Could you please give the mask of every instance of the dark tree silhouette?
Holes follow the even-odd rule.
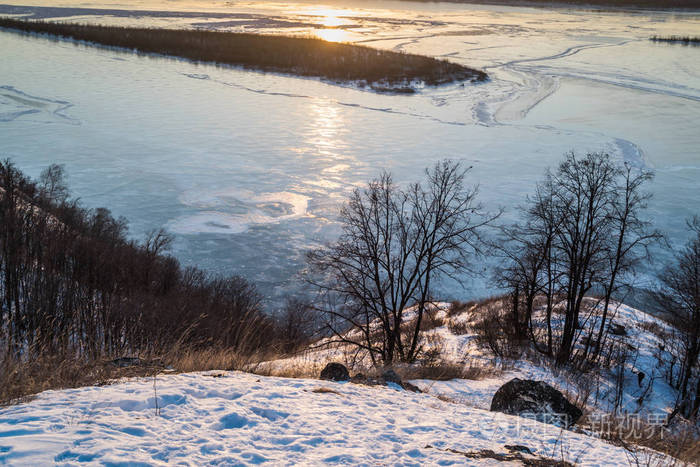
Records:
[[[143,244],[128,239],[126,220],[114,218],[107,209],[87,210],[69,198],[62,167],[54,165],[45,170],[37,184],[25,176],[9,161],[0,161],[0,346],[0,361],[28,361],[44,353],[71,356],[92,360],[111,355],[150,353],[163,355],[177,346],[218,346],[246,353],[277,345],[282,340],[275,321],[263,313],[261,299],[254,286],[241,277],[212,277],[194,268],[182,269],[176,259],[164,254],[172,240],[163,230],[152,232]]]
[[[352,344],[368,352],[373,362],[388,365],[397,360],[413,362],[421,350],[420,328],[423,316],[433,301],[432,291],[437,278],[447,276],[459,279],[472,265],[472,259],[482,253],[482,230],[499,215],[486,213],[477,201],[477,189],[464,187],[467,171],[458,163],[444,161],[428,169],[424,183],[415,183],[403,189],[395,185],[390,174],[384,173],[362,190],[356,189],[341,211],[340,218],[344,231],[336,243],[312,252],[308,258],[314,274],[310,279],[323,293],[323,305],[318,308],[327,318],[327,325],[337,341]]]
[[[681,413],[687,417],[697,416],[700,409],[700,344],[700,218],[697,216],[687,223],[694,235],[677,255],[675,263],[665,269],[660,279],[663,286],[656,294],[656,301],[671,319],[678,332],[680,368],[671,381],[679,391],[679,398],[673,414]]]
[[[650,196],[642,191],[644,184],[651,179],[651,173],[625,165],[618,165],[605,153],[591,153],[581,158],[570,152],[554,172],[548,172],[544,181],[538,185],[534,196],[527,201],[522,222],[505,228],[496,249],[505,260],[496,277],[514,296],[512,308],[516,337],[522,339],[528,333],[538,350],[549,355],[554,355],[558,364],[563,365],[571,362],[579,337],[586,332],[587,337],[582,349],[575,354],[580,362],[597,359],[603,346],[610,305],[614,295],[627,287],[637,267],[648,255],[648,246],[662,237],[659,233],[651,229],[643,214]],[[538,296],[545,297],[546,323],[546,342],[542,344],[532,323],[534,304]],[[558,302],[563,306],[564,319],[555,343],[551,312]],[[585,296],[602,291],[600,303],[586,303]],[[599,324],[595,329],[584,329],[587,322]],[[599,320],[588,320],[593,313],[601,314]]]

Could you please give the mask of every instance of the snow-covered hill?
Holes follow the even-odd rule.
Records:
[[[440,362],[459,367],[472,366],[488,370],[472,379],[454,378],[449,380],[411,379],[424,393],[407,392],[397,385],[373,386],[313,380],[328,361],[340,361],[351,367],[351,372],[366,371],[366,359],[347,346],[317,347],[296,356],[255,365],[255,371],[308,377],[307,379],[264,376],[240,372],[193,373],[127,380],[113,385],[41,393],[31,402],[0,409],[0,464],[19,465],[73,464],[128,465],[241,465],[265,463],[276,465],[360,464],[369,465],[495,465],[503,456],[548,459],[587,466],[604,465],[669,465],[669,458],[644,450],[633,453],[578,430],[574,432],[522,418],[487,411],[495,391],[511,378],[543,380],[565,392],[570,399],[592,413],[608,413],[617,397],[615,367],[586,376],[582,381],[530,357],[508,363],[506,369],[495,369],[494,357],[477,345],[472,323],[479,316],[473,307],[452,308],[440,303],[431,315],[425,347],[439,349]],[[610,336],[630,351],[631,358],[624,361],[624,385],[617,413],[667,414],[673,406],[675,394],[663,377],[666,365],[663,340],[671,329],[654,317],[624,305],[615,305],[612,320],[625,328],[625,336]],[[505,446],[525,445],[533,454],[514,454]],[[406,376],[411,374],[412,367],[398,367]]]
[[[409,381],[425,391],[479,408],[488,409],[493,395],[500,386],[514,378],[545,381],[569,395],[577,403],[585,403],[590,412],[609,413],[615,410],[619,413],[663,417],[673,410],[677,392],[670,386],[665,378],[670,358],[666,342],[672,331],[668,324],[645,312],[619,303],[613,303],[610,308],[610,321],[624,328],[625,336],[608,335],[607,340],[608,346],[612,343],[628,351],[627,359],[621,367],[603,368],[598,372],[575,376],[564,370],[559,371],[534,351],[515,361],[498,361],[490,352],[479,345],[472,325],[479,319],[483,310],[473,307],[464,307],[454,311],[450,303],[437,303],[436,308],[428,320],[434,327],[424,332],[424,345],[426,350],[435,349],[440,363],[486,370],[474,379],[454,379],[447,381],[413,379]],[[255,371],[276,375],[295,374],[309,376],[317,375],[328,361],[338,361],[357,371],[366,371],[370,361],[355,349],[346,345],[323,345],[325,341],[320,341],[309,350],[291,357],[256,365]],[[623,370],[624,384],[618,401],[618,373]],[[416,372],[409,367],[398,367],[399,372],[409,375]],[[596,315],[587,318],[594,321],[592,329],[598,328]],[[553,321],[561,320],[562,316],[554,316]],[[410,309],[406,316],[411,318]]]
[[[491,458],[475,458],[464,456],[489,450],[497,455],[509,453],[504,445],[524,445],[536,455],[588,465],[629,465],[628,451],[597,439],[518,417],[509,416],[441,400],[432,395],[407,392],[397,386],[377,387],[303,379],[264,377],[238,372],[160,375],[156,381],[157,409],[152,378],[136,379],[109,386],[45,392],[29,403],[0,409],[0,462],[12,465],[68,465],[85,463],[103,465],[240,465],[267,463],[274,465],[362,464],[367,465],[495,465],[499,462]]]

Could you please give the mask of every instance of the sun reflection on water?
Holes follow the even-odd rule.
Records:
[[[304,11],[305,16],[310,17],[312,21],[318,24],[318,28],[313,31],[314,35],[321,39],[332,42],[340,42],[349,41],[350,35],[345,28],[352,25],[354,22],[344,16],[351,14],[351,10],[337,9],[330,9],[314,8]]]
[[[310,109],[309,115],[312,122],[310,135],[307,141],[318,150],[317,151],[324,155],[332,156],[336,155],[336,151],[342,144],[342,134],[346,132],[339,109],[335,103],[326,99],[315,99]]]
[[[347,141],[346,136],[348,132],[342,112],[334,101],[326,99],[314,99],[308,109],[309,125],[306,134],[305,141],[311,151],[316,157],[322,168],[305,182],[306,184],[333,190],[341,187],[347,174],[354,162],[354,158],[347,155]]]
[[[317,29],[313,31],[315,36],[321,39],[331,42],[348,42],[350,39],[350,34],[346,30],[342,29]]]
[[[348,24],[346,20],[337,16],[337,10],[325,10],[318,16],[321,16],[321,20],[320,24],[324,26],[329,28],[333,28]]]

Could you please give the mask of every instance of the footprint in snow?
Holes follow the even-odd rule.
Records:
[[[271,409],[260,408],[256,407],[252,407],[250,410],[257,415],[261,417],[265,418],[270,421],[275,421],[289,417],[289,413],[278,411]]]
[[[122,428],[118,431],[120,431],[127,434],[138,437],[143,437],[147,435],[148,433],[147,431],[141,428],[135,427],[124,427],[126,428]]]
[[[247,419],[247,418],[236,413],[231,413],[221,417],[219,420],[219,423],[214,426],[214,429],[219,430],[233,429],[242,428],[246,426],[252,426],[256,425],[256,422]]]
[[[101,454],[94,454],[80,453],[68,450],[67,450],[60,453],[54,457],[54,462],[65,462],[69,461],[78,462],[92,462],[97,458],[101,457]]]

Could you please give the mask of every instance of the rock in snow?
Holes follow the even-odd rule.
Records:
[[[541,381],[525,380],[515,378],[500,387],[493,397],[490,410],[513,415],[518,415],[529,418],[567,428],[574,424],[582,416],[582,411],[567,400],[560,391]]]
[[[609,330],[610,328],[610,333],[617,336],[626,336],[627,334],[625,326],[618,323],[610,323]]]
[[[320,379],[324,380],[339,381],[346,381],[350,380],[349,372],[345,366],[339,363],[335,362],[331,362],[326,365],[320,374]]]

